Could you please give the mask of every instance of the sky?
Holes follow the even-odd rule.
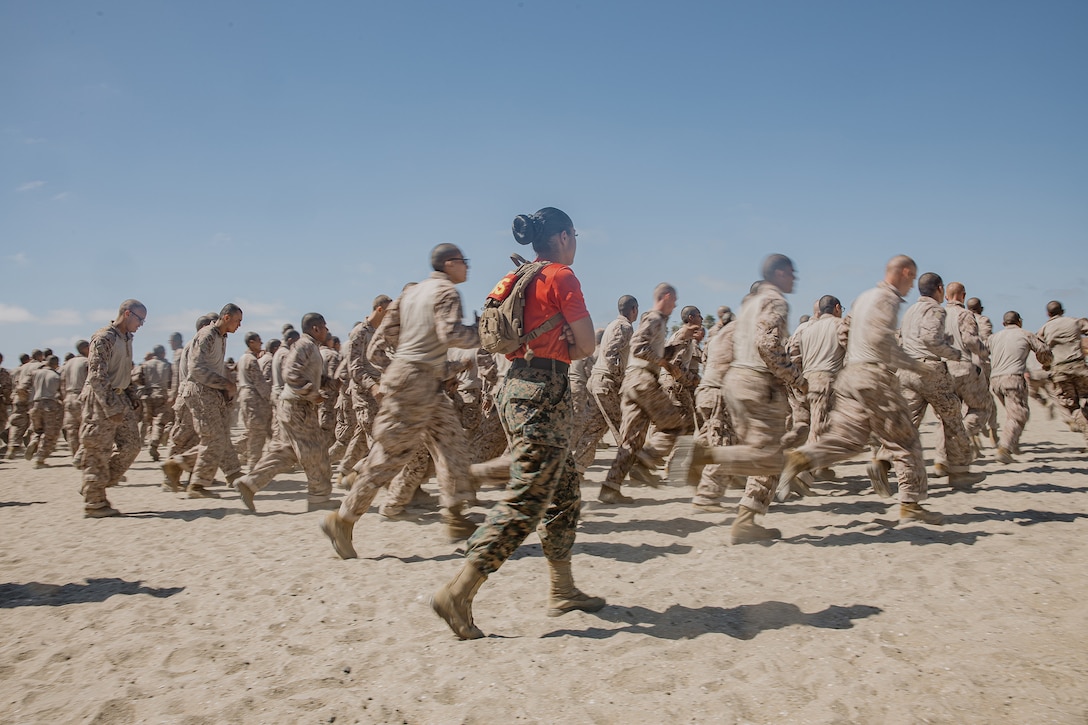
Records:
[[[996,322],[1009,308],[1020,311],[1029,330],[1044,323],[1046,301],[1059,298],[1073,316],[1088,312],[1088,2],[925,1],[623,2],[512,1],[112,2],[11,0],[0,4],[0,351],[10,369],[20,353],[49,345],[60,354],[110,321],[122,299],[144,301],[149,315],[133,346],[139,357],[177,330],[190,340],[196,316],[237,302],[246,316],[227,352],[241,355],[241,333],[254,329],[267,339],[308,311],[321,312],[342,340],[376,297],[428,276],[431,247],[452,241],[470,258],[470,279],[460,287],[467,319],[511,266],[513,217],[552,205],[569,213],[579,233],[575,269],[597,327],[614,317],[617,297],[633,293],[648,310],[658,281],[676,285],[680,301],[712,314],[721,304],[737,308],[768,253],[792,257],[800,279],[790,300],[792,323],[825,293],[849,302],[881,278],[885,261],[901,252],[979,297]]]

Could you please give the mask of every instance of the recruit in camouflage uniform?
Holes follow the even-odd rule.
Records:
[[[842,309],[837,298],[827,295],[819,300],[820,316],[812,319],[803,329],[799,328],[790,339],[790,357],[803,373],[808,385],[807,401],[809,412],[809,439],[816,440],[826,430],[834,397],[834,379],[842,367],[848,338],[848,327],[841,317]]]
[[[1006,413],[1005,424],[998,443],[997,460],[1003,463],[1012,463],[1012,455],[1019,452],[1019,439],[1030,415],[1026,377],[1027,370],[1026,361],[1029,353],[1034,352],[1038,362],[1048,368],[1053,360],[1053,354],[1048,346],[1035,335],[1022,329],[1022,322],[1018,313],[1011,311],[1004,316],[1004,329],[989,338],[991,373],[991,390],[1005,408]]]
[[[1047,306],[1049,318],[1037,335],[1052,349],[1054,360],[1050,375],[1054,397],[1061,409],[1067,423],[1072,429],[1081,431],[1088,441],[1088,366],[1085,362],[1085,353],[1081,342],[1088,334],[1088,319],[1082,318],[1077,319],[1064,316],[1064,309],[1060,302],[1051,301]]]
[[[78,354],[65,362],[60,366],[61,384],[61,396],[64,409],[63,429],[70,452],[81,463],[79,431],[82,420],[82,407],[80,396],[87,377],[87,356],[89,342],[81,340],[76,343]]]
[[[32,405],[30,413],[31,429],[35,436],[26,452],[28,459],[36,453],[35,468],[42,468],[48,465],[46,461],[55,449],[63,425],[63,408],[60,398],[61,379],[57,369],[60,360],[55,356],[51,356],[47,362],[34,373],[32,380]]]
[[[968,472],[972,457],[969,440],[964,427],[960,400],[956,394],[946,360],[958,360],[965,354],[949,344],[946,328],[946,310],[939,305],[943,294],[943,284],[937,274],[925,273],[919,279],[920,299],[904,313],[900,329],[902,348],[907,355],[923,364],[901,369],[896,373],[913,422],[916,428],[920,425],[928,404],[932,407],[940,422],[937,432],[937,447],[935,459],[935,469],[941,476],[947,466],[948,473]]]
[[[909,257],[899,256],[888,262],[884,281],[861,295],[851,306],[850,330],[844,367],[835,381],[836,400],[824,435],[787,454],[787,463],[782,475],[784,484],[800,471],[830,466],[863,451],[872,437],[876,437],[893,460],[899,487],[900,519],[939,524],[943,521],[940,514],[926,510],[918,503],[927,497],[927,477],[920,438],[892,369],[921,371],[926,365],[904,353],[895,340],[895,331],[899,308],[916,275],[916,265]],[[870,477],[879,496],[891,496],[883,460],[875,460],[869,465]]]
[[[339,344],[336,338],[330,335],[327,341],[320,349],[324,367],[323,376],[324,397],[318,408],[319,424],[326,437],[326,446],[332,450],[336,439],[336,405],[340,390],[340,381],[336,378],[336,373],[342,359],[340,352],[336,349]]]
[[[995,446],[999,445],[998,440],[998,429],[996,401],[990,389],[992,370],[991,362],[988,354],[981,358],[982,377],[988,388],[989,403],[988,407],[990,414],[988,419],[983,426],[984,431],[988,431]],[[964,306],[972,313],[976,323],[979,338],[984,346],[989,349],[988,343],[993,333],[993,326],[990,318],[982,314],[983,308],[981,301],[976,297],[968,298]]]
[[[136,389],[131,382],[133,333],[142,325],[147,313],[146,308],[135,299],[123,302],[115,322],[96,332],[90,341],[87,378],[81,396],[83,406],[80,438],[83,449],[82,491],[86,516],[96,518],[120,515],[107,501],[106,489],[118,484],[138,454],[141,446],[139,436],[139,402]]]
[[[356,419],[352,436],[340,462],[338,474],[341,478],[347,476],[358,462],[368,455],[373,434],[373,425],[379,409],[381,370],[368,360],[367,349],[378,327],[382,322],[391,301],[387,296],[382,295],[374,300],[372,313],[363,321],[355,325],[350,334],[347,352],[350,402]]]
[[[4,438],[5,445],[6,444],[7,430],[7,424],[11,399],[13,392],[13,383],[11,374],[6,368],[0,367],[0,437]],[[0,363],[4,357],[0,354]]]
[[[977,323],[974,315],[963,304],[965,292],[962,283],[955,282],[948,284],[948,297],[946,307],[946,330],[952,345],[963,353],[962,360],[948,360],[948,367],[956,393],[966,410],[963,414],[964,428],[969,438],[977,441],[976,437],[990,420],[992,399],[989,390],[989,381],[983,374],[983,365],[988,362],[989,352],[979,335]]]
[[[26,436],[30,428],[31,382],[33,374],[41,365],[40,361],[32,357],[13,371],[12,375],[13,387],[12,407],[8,422],[8,447],[7,458],[13,458],[24,450]],[[40,358],[40,351],[35,351]]]
[[[268,486],[277,474],[291,470],[296,464],[301,466],[307,478],[308,509],[324,508],[331,495],[331,469],[326,436],[318,423],[318,407],[325,397],[322,382],[325,364],[319,349],[329,335],[323,316],[310,312],[302,320],[303,333],[288,351],[283,370],[284,385],[275,414],[279,421],[279,425],[263,456],[248,474],[238,479],[235,484],[247,508],[255,513],[254,495]]]
[[[707,447],[731,446],[739,443],[725,397],[724,384],[725,377],[733,360],[735,321],[731,319],[716,332],[706,343],[703,376],[695,392],[695,404],[702,422],[695,439]],[[745,477],[727,473],[718,463],[703,466],[692,502],[696,512],[719,513],[727,510],[719,503],[727,488],[744,488]]]
[[[227,369],[225,359],[227,335],[236,331],[242,322],[243,312],[235,305],[229,304],[224,307],[216,321],[196,333],[186,359],[188,384],[180,393],[179,397],[184,398],[191,414],[192,423],[198,442],[183,453],[170,457],[163,467],[174,487],[179,487],[181,471],[192,471],[192,476],[187,491],[190,498],[216,498],[220,495],[207,489],[213,485],[216,471],[221,468],[229,485],[239,476],[241,467],[230,437],[229,404],[238,391],[233,376]]]
[[[258,355],[261,351],[261,339],[255,332],[246,333],[245,340],[248,349],[240,358],[238,368],[239,403],[242,422],[245,431],[237,446],[247,470],[252,470],[261,457],[265,445],[271,436],[271,419],[272,415],[271,394],[271,382],[262,372]]]
[[[681,435],[686,425],[685,411],[673,402],[661,387],[659,380],[659,372],[664,366],[671,374],[680,372],[664,357],[668,317],[675,308],[677,296],[675,288],[663,282],[655,288],[653,309],[642,315],[639,328],[632,336],[629,361],[621,387],[621,422],[617,453],[598,495],[598,499],[604,503],[633,503],[633,499],[621,493],[622,483],[630,472],[643,448],[651,422],[656,426],[659,444],[662,448],[671,448],[677,436]],[[657,466],[664,461],[652,461]]]
[[[158,447],[164,443],[165,428],[164,420],[171,409],[168,404],[172,377],[172,365],[165,360],[165,349],[161,346],[155,346],[152,357],[139,365],[134,371],[134,381],[138,388],[143,410],[143,415],[140,432],[142,440],[146,441],[149,448],[149,455],[154,462],[159,460]]]

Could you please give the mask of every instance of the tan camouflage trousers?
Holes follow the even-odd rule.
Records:
[[[420,445],[418,449],[413,453],[403,468],[396,475],[389,484],[385,498],[379,510],[384,516],[391,516],[401,512],[408,506],[417,490],[436,470],[429,452],[425,445]]]
[[[703,422],[696,434],[696,439],[705,445],[715,447],[736,445],[738,441],[722,388],[697,388],[695,395],[695,404],[697,411]],[[744,476],[731,475],[718,464],[714,463],[703,466],[695,495],[692,500],[693,504],[706,505],[717,503],[723,496],[728,488],[741,488],[744,484]]]
[[[992,412],[991,408],[992,402],[987,383],[981,372],[972,362],[949,362],[948,367],[956,394],[962,402],[961,409],[965,431],[969,437],[979,434],[989,422]]]
[[[1077,362],[1054,365],[1050,374],[1054,397],[1062,410],[1067,423],[1075,430],[1080,430],[1088,440],[1088,366],[1082,360]]]
[[[920,425],[928,406],[932,406],[941,424],[937,432],[936,462],[946,463],[952,472],[966,472],[971,464],[971,450],[961,411],[961,401],[955,392],[952,378],[943,361],[924,362],[924,371],[899,370],[897,374],[900,384],[902,395],[907,404],[911,419],[916,429]]]
[[[629,473],[638,452],[643,449],[651,422],[657,427],[655,449],[669,451],[687,426],[685,411],[671,400],[659,384],[657,376],[643,368],[632,368],[627,371],[621,389],[621,411],[620,440],[616,457],[606,476],[604,486],[618,491]]]
[[[357,421],[356,415],[352,405],[350,394],[346,387],[336,401],[336,419],[334,431],[334,441],[329,450],[330,461],[334,462],[338,465],[342,459],[352,438]]]
[[[759,513],[766,513],[777,485],[784,462],[781,442],[786,430],[789,405],[786,387],[770,373],[748,369],[733,367],[726,374],[723,387],[728,408],[739,444],[716,450],[714,458],[726,474],[749,476],[739,505]]]
[[[893,462],[899,486],[899,500],[903,503],[920,502],[927,497],[927,479],[921,442],[907,402],[899,391],[896,376],[877,365],[847,365],[838,375],[835,384],[835,399],[827,428],[819,438],[798,449],[810,461],[813,468],[829,467],[866,449],[871,436],[876,438]]]
[[[54,451],[62,429],[64,413],[62,404],[56,400],[40,400],[33,404],[30,413],[31,427],[38,442],[35,460],[43,464]]]
[[[827,429],[834,400],[834,386],[835,374],[826,372],[812,372],[805,375],[808,386],[808,391],[806,397],[810,413],[809,428],[809,440],[817,440],[822,433]]]
[[[351,471],[355,466],[369,454],[371,448],[370,443],[373,439],[373,427],[379,411],[378,401],[368,392],[362,392],[355,390],[353,385],[351,396],[356,423],[351,437],[339,466],[339,472],[345,475]]]
[[[278,474],[289,471],[296,465],[301,466],[307,478],[308,501],[319,502],[328,500],[331,494],[331,466],[324,433],[318,423],[317,406],[312,402],[296,399],[281,399],[276,412],[279,422],[278,431],[257,463],[244,479],[254,491],[264,490]]]
[[[1008,451],[1017,451],[1021,435],[1030,417],[1027,383],[1023,375],[1004,375],[991,379],[991,389],[993,394],[1004,407],[1006,412],[1005,424],[1001,432],[998,446]]]
[[[82,404],[77,395],[68,394],[63,402],[64,410],[63,430],[71,453],[74,457],[79,450],[81,445],[79,433],[82,422]]]
[[[30,427],[30,403],[29,399],[16,394],[13,400],[11,413],[8,420],[8,429],[9,455],[23,449],[25,437]]]
[[[573,457],[580,473],[584,473],[587,468],[592,465],[595,458],[597,447],[604,435],[613,429],[619,432],[622,425],[621,398],[619,390],[611,385],[606,386],[590,386],[597,388],[588,392],[589,398],[584,410],[582,424],[576,427],[577,432],[573,449]]]
[[[258,394],[243,392],[239,399],[240,417],[245,431],[236,446],[247,469],[251,470],[260,459],[266,444],[272,435],[272,407],[270,401],[263,398]]]
[[[787,388],[790,412],[787,422],[787,432],[782,441],[783,448],[791,448],[802,444],[811,434],[811,413],[810,404],[807,396],[794,388]]]
[[[173,458],[184,470],[192,472],[192,485],[207,487],[213,484],[216,471],[221,468],[227,477],[240,471],[240,463],[230,437],[229,406],[224,396],[218,390],[197,386],[186,397],[197,442],[194,446]]]
[[[167,391],[163,390],[156,390],[150,395],[141,399],[142,405],[141,439],[145,441],[151,450],[155,450],[163,444],[165,431],[168,427],[173,415],[173,408],[168,404]]]
[[[326,443],[327,447],[331,447],[335,442],[335,432],[337,415],[336,412],[336,393],[332,393],[330,397],[325,399],[318,406],[318,413],[319,425],[326,437]]]
[[[494,402],[485,400],[480,422],[476,434],[470,441],[471,463],[478,463],[491,460],[503,454],[508,449],[508,439],[501,422],[497,408]]]
[[[570,561],[581,504],[580,485],[581,477],[570,454],[570,440],[573,414],[570,394],[569,378],[565,374],[529,368],[511,368],[499,400],[504,426],[510,435],[511,445],[510,479],[504,499],[492,508],[485,521],[467,541],[466,561],[486,576],[498,570],[533,530],[537,531],[544,555],[549,561]]]
[[[94,395],[86,395],[83,407],[80,440],[83,451],[82,490],[86,509],[107,508],[106,488],[116,485],[138,455],[141,447],[139,435],[139,414],[126,405],[123,411],[111,417],[106,414]]]
[[[427,366],[394,359],[382,378],[383,399],[373,427],[374,445],[369,454],[355,468],[360,474],[340,508],[340,516],[349,521],[357,520],[369,507],[379,489],[389,483],[417,451],[421,442],[427,449],[435,463],[442,508],[452,508],[462,499],[457,494],[457,482],[468,482],[470,457],[467,440],[452,402],[441,388],[441,381],[434,370]]]
[[[170,447],[168,451],[169,456],[179,455],[189,450],[199,442],[193,422],[191,411],[188,404],[188,396],[179,395],[174,404],[175,419],[170,436]]]

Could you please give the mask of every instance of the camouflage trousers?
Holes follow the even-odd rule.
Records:
[[[579,472],[584,473],[587,468],[592,465],[596,455],[597,447],[604,435],[612,430],[616,430],[617,438],[622,424],[621,399],[619,390],[611,382],[598,384],[593,380],[588,393],[589,397],[580,426],[576,426],[576,433],[572,453]]]
[[[993,401],[990,395],[987,382],[980,369],[970,362],[949,362],[948,367],[956,394],[962,402],[961,408],[965,431],[969,437],[979,434],[989,422],[992,414],[991,406]]]
[[[223,394],[215,389],[194,385],[186,397],[197,442],[194,446],[173,458],[184,470],[192,472],[191,484],[206,487],[213,484],[216,471],[221,468],[226,476],[241,471],[235,447],[231,444],[229,418],[229,406]]]
[[[97,397],[84,391],[86,395],[83,401],[82,421],[80,439],[83,452],[82,486],[85,508],[94,509],[108,507],[105,488],[116,485],[134,461],[140,450],[139,425],[140,415],[126,404],[124,411],[109,417],[98,401]]]
[[[336,415],[336,400],[339,393],[331,392],[330,397],[326,398],[318,406],[318,414],[319,426],[325,435],[327,447],[333,446],[336,438],[335,434],[337,413]]]
[[[920,502],[927,497],[927,479],[921,442],[907,402],[901,393],[895,375],[875,364],[847,365],[837,376],[835,384],[835,399],[826,430],[819,438],[798,449],[810,462],[813,468],[827,467],[852,457],[866,448],[871,436],[876,438],[893,463],[898,481],[900,503]]]
[[[1030,410],[1028,404],[1028,396],[1027,383],[1023,375],[1004,375],[991,379],[991,391],[1004,407],[1006,415],[1004,428],[1002,429],[998,445],[1008,451],[1017,451],[1020,438],[1030,416]]]
[[[296,464],[301,466],[307,478],[308,499],[312,502],[328,501],[331,493],[331,466],[324,432],[320,429],[316,404],[306,400],[288,398],[280,400],[276,412],[278,420],[278,429],[263,455],[244,479],[254,491],[264,490],[277,475],[291,470]]]
[[[575,441],[579,433],[579,429],[586,413],[588,407],[594,404],[589,394],[588,385],[588,381],[579,379],[575,381],[571,381],[571,389],[573,432]]]
[[[696,439],[705,445],[715,447],[736,445],[738,441],[722,388],[702,387],[695,391],[695,404],[697,411],[703,422],[696,434]],[[729,475],[720,464],[714,463],[703,466],[695,495],[692,502],[697,505],[708,505],[718,502],[729,488],[741,488],[744,484],[744,476]]]
[[[174,404],[175,419],[170,436],[170,447],[168,451],[169,456],[179,455],[190,449],[197,444],[199,440],[194,427],[192,414],[188,402],[188,395],[179,395]]]
[[[489,399],[485,399],[481,414],[481,419],[475,435],[470,441],[471,459],[472,463],[478,463],[491,460],[503,454],[508,449],[508,440],[499,415],[497,404]]]
[[[436,469],[427,447],[422,445],[413,453],[403,468],[396,475],[389,484],[385,498],[379,510],[384,516],[393,516],[403,511],[411,501],[415,493],[423,483],[435,473]]]
[[[82,421],[82,404],[77,395],[68,394],[63,403],[64,410],[63,429],[71,454],[75,457],[81,446],[79,432]]]
[[[620,439],[616,457],[605,478],[603,486],[619,491],[634,462],[636,456],[644,447],[651,422],[657,427],[653,451],[663,451],[666,455],[687,426],[685,411],[674,403],[660,386],[657,376],[645,368],[632,368],[626,373],[621,389],[621,412]]]
[[[799,390],[792,388],[787,388],[787,393],[790,411],[787,423],[787,431],[782,442],[783,448],[792,448],[801,444],[811,435],[811,420],[812,414],[808,397]]]
[[[25,438],[30,426],[30,409],[31,405],[29,399],[16,394],[13,400],[11,412],[8,421],[8,430],[9,454],[23,448]]]
[[[1063,411],[1063,415],[1072,429],[1081,431],[1088,440],[1088,365],[1083,361],[1075,361],[1071,363],[1063,363],[1054,365],[1050,373],[1050,379],[1055,400]]]
[[[810,412],[809,427],[809,440],[816,440],[827,428],[834,399],[834,386],[835,374],[827,372],[812,372],[805,375],[808,386],[808,391],[806,397],[808,408]]]
[[[55,449],[62,429],[63,419],[63,406],[59,400],[40,400],[33,403],[30,413],[31,427],[38,442],[38,447],[36,453],[36,461],[43,464]]]
[[[373,439],[373,427],[380,407],[378,401],[368,392],[361,392],[352,387],[351,397],[355,420],[353,432],[339,465],[339,472],[345,475],[351,471],[355,466],[370,453],[370,443]]]
[[[906,400],[911,419],[916,429],[920,425],[928,406],[932,406],[940,422],[937,433],[936,462],[946,463],[952,472],[966,472],[971,462],[971,450],[961,411],[961,402],[955,391],[953,381],[943,361],[925,361],[923,370],[918,372],[902,369],[897,373],[903,398]]]
[[[165,431],[171,421],[173,413],[173,408],[167,404],[167,390],[156,390],[149,395],[141,399],[143,408],[140,432],[142,440],[148,444],[151,450],[156,450],[164,441]]]
[[[739,505],[759,513],[766,513],[777,485],[784,462],[781,442],[786,430],[789,405],[786,388],[772,373],[745,368],[731,367],[726,375],[723,387],[728,408],[739,443],[716,450],[714,459],[727,474],[749,476]]]
[[[575,537],[581,502],[580,485],[581,477],[570,453],[570,439],[573,415],[568,375],[561,373],[530,368],[512,367],[509,371],[499,401],[503,422],[511,441],[510,481],[507,486],[505,498],[493,507],[485,521],[467,541],[467,561],[483,574],[488,575],[499,569],[534,529],[538,532],[545,557],[551,561],[569,561]]]
[[[271,402],[263,398],[258,394],[244,389],[239,398],[240,417],[245,430],[236,447],[246,467],[251,470],[260,459],[266,444],[272,435],[272,409]]]
[[[343,457],[352,438],[357,421],[355,412],[351,402],[351,395],[345,387],[337,399],[335,411],[334,441],[329,449],[330,460],[339,464]]]
[[[470,457],[467,440],[452,402],[442,389],[441,373],[428,366],[395,359],[382,377],[381,386],[383,396],[373,429],[374,444],[366,458],[354,466],[359,476],[341,506],[340,516],[352,522],[366,512],[380,488],[387,485],[416,453],[422,442],[435,462],[440,494],[440,504],[444,509],[454,507],[461,499],[457,494],[457,482],[468,482]]]

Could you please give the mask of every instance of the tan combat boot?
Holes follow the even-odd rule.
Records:
[[[607,604],[604,598],[590,596],[580,591],[574,584],[571,569],[571,561],[557,561],[549,560],[550,578],[550,590],[547,613],[548,617],[556,617],[575,610],[590,612],[597,612]]]
[[[999,462],[1003,464],[1009,464],[1015,462],[1009,450],[1003,447],[998,447],[995,458]]]
[[[337,554],[343,559],[350,559],[357,558],[357,554],[353,546],[352,539],[354,521],[348,521],[339,516],[339,512],[331,512],[323,518],[320,526],[321,530],[331,541]]]
[[[882,459],[873,459],[867,466],[867,474],[873,487],[874,491],[878,496],[885,497],[890,497],[892,493],[889,482],[888,476],[891,466],[890,462]]]
[[[939,525],[943,524],[943,516],[939,513],[927,510],[917,503],[900,503],[900,514],[899,518],[900,522],[918,521],[924,523],[934,525]]]
[[[777,539],[781,537],[781,532],[777,529],[763,527],[755,522],[755,517],[757,512],[742,505],[738,509],[738,514],[731,528],[731,543],[735,545]]]
[[[779,482],[775,494],[775,498],[779,503],[784,502],[788,499],[791,492],[797,493],[802,496],[814,496],[815,493],[808,484],[813,479],[807,473],[812,465],[808,457],[798,450],[791,450],[786,453],[786,463],[779,478]]]
[[[484,634],[474,623],[471,609],[473,598],[487,577],[470,563],[465,563],[455,577],[432,596],[430,602],[433,611],[444,620],[455,634],[462,640],[483,638]]]
[[[953,471],[949,473],[949,485],[960,490],[970,490],[974,484],[979,483],[985,479],[986,474],[981,472],[972,473],[968,471],[957,472]]]
[[[445,525],[448,537],[451,542],[467,539],[476,531],[477,525],[463,513],[464,503],[462,502],[442,511],[442,520]]]
[[[164,475],[164,486],[175,492],[182,490],[181,479],[183,472],[182,466],[171,458],[169,458],[161,465]]]

